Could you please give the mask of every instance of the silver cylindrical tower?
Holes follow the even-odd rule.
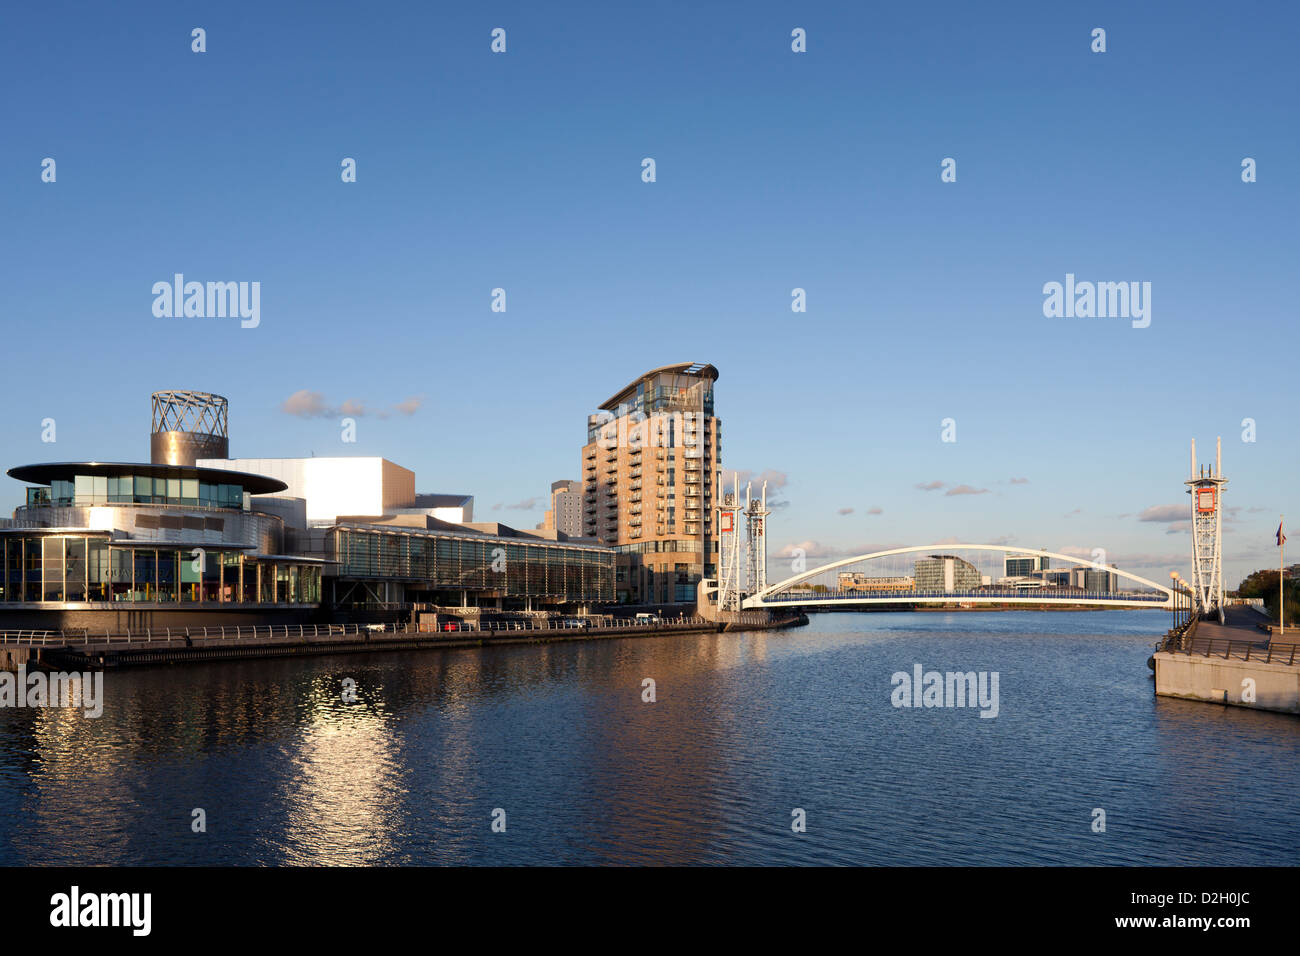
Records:
[[[228,427],[228,402],[224,397],[204,392],[185,390],[168,390],[152,393],[151,459],[152,464],[195,465],[199,458],[229,458]]]

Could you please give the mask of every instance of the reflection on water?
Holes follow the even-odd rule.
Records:
[[[1146,659],[1166,620],[1160,612],[1088,612],[827,614],[794,631],[211,664],[109,673],[103,718],[88,720],[77,710],[0,711],[0,864],[259,864],[820,863],[827,864],[1293,864],[1300,863],[1293,786],[1300,773],[1300,719],[1154,697]],[[890,675],[919,663],[926,669],[1000,672],[1000,715],[980,720],[977,709],[893,709]],[[491,813],[498,806],[508,814],[505,834],[490,832]],[[807,833],[789,828],[794,807],[807,810]],[[641,681],[655,678],[658,700],[643,704]],[[1107,810],[1106,833],[1090,830],[1096,807]],[[195,808],[206,812],[207,833],[190,830]],[[342,702],[344,679],[356,681],[357,702]]]

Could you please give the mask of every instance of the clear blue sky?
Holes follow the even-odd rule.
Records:
[[[4,263],[3,467],[42,460],[147,459],[150,391],[194,387],[230,397],[233,455],[381,454],[417,471],[420,490],[474,493],[479,516],[531,527],[553,479],[578,476],[586,413],[646,368],[683,360],[717,364],[725,466],[782,476],[771,550],[803,543],[814,553],[951,539],[1106,551],[1125,568],[1188,571],[1189,535],[1174,522],[1139,520],[1145,509],[1186,504],[1187,442],[1224,436],[1229,507],[1228,577],[1271,563],[1278,512],[1295,512],[1298,181],[1296,11],[1294,4],[636,4],[54,3],[7,6],[1,17],[0,261]],[[242,330],[237,320],[154,318],[152,284],[179,272],[194,280],[261,282],[261,326]],[[1095,281],[1150,281],[1153,320],[1044,318],[1042,286],[1069,273]],[[338,417],[299,418],[280,409],[300,389],[379,410],[418,396],[418,412],[361,417],[356,445],[341,444]],[[808,313],[791,313],[791,288],[807,289]],[[940,183],[942,158],[957,159],[958,182]],[[20,502],[21,485],[3,478],[5,509]],[[507,53],[489,51],[492,28],[507,29]],[[357,159],[358,182],[340,182],[342,158]],[[508,312],[489,311],[492,288],[506,288]],[[1107,53],[1090,52],[1092,28],[1107,29]],[[792,28],[807,30],[808,53],[790,51]],[[1258,161],[1258,183],[1241,182],[1242,158]],[[57,160],[57,182],[40,182],[42,158]],[[207,30],[207,53],[191,52],[192,28]],[[657,160],[657,183],[641,182],[642,158]],[[41,443],[43,418],[56,419],[57,443]],[[939,441],[945,417],[957,421],[957,442]],[[1240,440],[1245,417],[1257,421],[1257,442]]]

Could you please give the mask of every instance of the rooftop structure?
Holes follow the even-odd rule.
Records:
[[[152,393],[151,462],[161,464],[194,465],[198,459],[207,457],[224,458],[229,456],[228,431],[228,402],[224,397],[204,392],[185,390],[169,390]]]

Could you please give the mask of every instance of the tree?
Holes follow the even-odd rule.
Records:
[[[1267,612],[1271,618],[1277,619],[1279,595],[1279,571],[1275,569],[1255,571],[1243,580],[1237,590],[1237,596],[1244,598],[1262,598]],[[1300,579],[1288,578],[1283,581],[1285,592],[1286,622],[1288,626],[1300,624]]]

